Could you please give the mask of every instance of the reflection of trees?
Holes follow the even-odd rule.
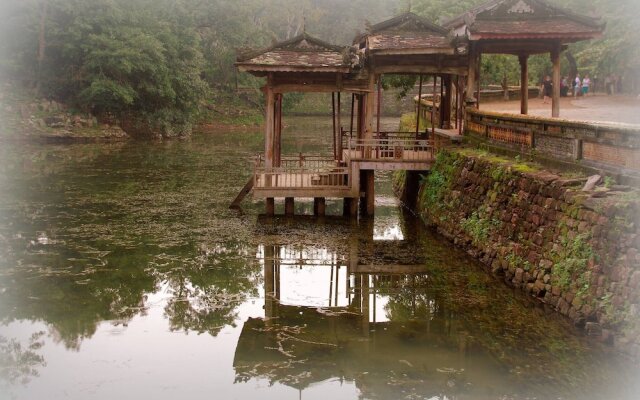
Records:
[[[29,267],[16,268],[10,276],[13,282],[0,296],[0,315],[4,324],[16,320],[43,320],[54,329],[53,337],[65,343],[68,348],[79,348],[81,340],[94,334],[98,324],[104,321],[115,321],[125,323],[145,309],[146,293],[154,292],[158,279],[144,267],[148,262],[148,256],[140,250],[134,253],[117,252],[106,256],[102,261],[103,266],[93,265],[87,260],[87,266],[67,267],[68,259],[55,254],[50,254],[44,262],[39,258],[41,264],[48,267],[37,267],[33,265]]]
[[[171,330],[195,331],[199,333],[207,332],[212,335],[217,335],[224,326],[229,325],[235,326],[234,322],[237,316],[236,308],[246,300],[247,296],[257,296],[257,286],[259,279],[259,266],[254,262],[250,264],[243,258],[238,256],[242,249],[231,247],[227,248],[221,247],[208,256],[201,267],[185,269],[174,273],[170,271],[167,276],[172,295],[165,307],[165,312],[169,319]]]
[[[45,344],[41,339],[45,332],[35,332],[29,339],[25,348],[17,339],[10,339],[0,335],[0,381],[4,381],[9,384],[19,383],[26,384],[33,378],[39,376],[38,367],[46,365],[44,358],[36,352]]]

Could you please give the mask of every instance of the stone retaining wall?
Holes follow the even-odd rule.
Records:
[[[611,185],[588,192],[581,191],[585,179],[566,178],[473,150],[441,151],[431,173],[422,181],[417,208],[426,224],[436,226],[439,232],[480,260],[495,274],[510,284],[538,298],[569,318],[589,334],[623,347],[640,356],[640,325],[638,321],[640,297],[640,256],[637,250],[640,244],[638,213],[640,209],[640,196],[628,188]]]
[[[592,123],[522,115],[500,113],[467,108],[465,114],[465,135],[470,141],[483,143],[517,152],[529,156],[551,159],[577,166],[588,167],[627,177],[633,182],[640,184],[640,125],[601,123]]]

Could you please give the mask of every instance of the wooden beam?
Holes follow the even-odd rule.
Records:
[[[429,66],[431,65],[383,65],[381,66],[376,66],[372,71],[372,73],[379,74],[394,74],[417,75],[428,75],[440,73],[458,75],[468,75],[467,66],[448,67],[443,65],[440,69],[437,65]]]
[[[233,201],[229,207],[231,209],[236,209],[240,208],[240,204],[245,197],[246,197],[253,187],[254,185],[254,178],[252,175],[251,177]]]

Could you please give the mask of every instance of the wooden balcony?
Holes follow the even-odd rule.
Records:
[[[358,193],[352,189],[350,169],[343,164],[332,159],[320,156],[303,156],[285,157],[280,161],[280,167],[266,167],[261,157],[257,160],[254,172],[254,196],[260,198],[280,198],[285,197],[304,198],[317,197],[334,198],[357,197]]]
[[[347,149],[343,153],[344,160],[349,164],[357,162],[360,169],[375,170],[428,170],[435,159],[435,150],[433,141],[399,136],[392,136],[388,137],[380,137],[372,139],[348,139]]]

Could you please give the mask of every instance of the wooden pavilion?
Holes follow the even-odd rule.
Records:
[[[364,214],[372,215],[374,207],[373,180],[373,170],[381,169],[427,170],[433,160],[433,147],[426,139],[374,137],[372,123],[373,118],[375,86],[374,75],[362,63],[365,52],[349,47],[342,48],[322,41],[304,33],[299,36],[264,49],[246,52],[240,55],[236,64],[239,70],[267,79],[264,89],[266,98],[265,133],[265,156],[258,160],[252,180],[245,186],[244,193],[253,188],[254,196],[266,199],[266,214],[274,214],[274,198],[285,198],[285,214],[293,214],[294,198],[314,198],[314,210],[316,214],[324,214],[325,198],[344,198],[344,214],[356,215],[360,196],[366,200],[361,203]],[[281,152],[282,96],[288,92],[332,92],[334,103],[333,157],[329,158],[316,155],[283,156]],[[348,134],[342,127],[341,114],[341,92],[352,93],[350,130]],[[354,133],[354,117],[357,119]]]
[[[417,187],[420,172],[428,171],[433,163],[436,146],[460,139],[465,103],[479,105],[479,81],[480,61],[482,53],[497,53],[518,55],[521,66],[521,113],[526,114],[528,110],[528,57],[533,54],[550,53],[553,64],[553,117],[559,117],[560,78],[560,55],[568,43],[599,37],[605,26],[596,20],[548,4],[542,0],[491,0],[440,26],[412,13],[406,13],[369,27],[365,33],[356,37],[351,47],[335,46],[304,33],[294,38],[263,49],[239,53],[236,65],[238,69],[267,79],[263,89],[266,98],[265,133],[265,154],[257,160],[253,176],[232,204],[236,206],[252,188],[256,197],[266,199],[266,214],[274,215],[275,198],[285,198],[285,214],[293,214],[295,198],[314,198],[314,214],[323,215],[326,198],[344,198],[344,215],[357,215],[358,203],[363,214],[374,215],[374,170],[408,170],[407,186]],[[281,150],[282,112],[282,95],[288,92],[331,92],[333,101],[333,158],[311,155],[283,156]],[[421,77],[415,132],[384,132],[380,131],[381,77],[385,74],[409,74]],[[348,132],[343,129],[341,118],[341,92],[351,93],[351,119]],[[421,111],[423,75],[433,76],[433,88],[430,100],[426,105],[431,111],[430,115]],[[431,121],[431,132],[419,132],[421,114]]]
[[[459,16],[444,22],[445,27],[452,30],[454,34],[467,36],[469,43],[469,52],[467,82],[467,98],[479,107],[479,80],[480,60],[482,54],[509,54],[518,56],[521,68],[521,114],[528,114],[528,56],[549,53],[553,64],[553,74],[552,117],[560,117],[560,57],[567,44],[602,36],[604,24],[593,18],[577,14],[571,11],[550,4],[543,0],[491,0]]]

